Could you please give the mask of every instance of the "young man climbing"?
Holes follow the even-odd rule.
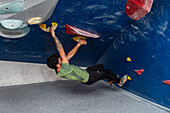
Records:
[[[108,80],[110,84],[116,83],[120,86],[121,86],[127,81],[128,77],[128,75],[124,75],[120,80],[112,71],[112,70],[105,69],[103,65],[101,64],[96,65],[89,67],[86,69],[82,69],[79,67],[74,65],[70,65],[69,62],[69,61],[75,54],[80,46],[84,45],[86,42],[86,40],[80,39],[79,43],[66,55],[63,47],[59,40],[56,36],[54,31],[52,27],[51,26],[50,31],[52,36],[55,42],[57,48],[59,52],[59,54],[53,54],[52,56],[48,57],[47,62],[47,66],[50,68],[55,69],[57,76],[59,76],[63,78],[71,79],[72,80],[76,80],[82,82],[83,84],[90,85],[104,78]]]

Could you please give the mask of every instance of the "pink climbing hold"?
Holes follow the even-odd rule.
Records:
[[[168,85],[170,85],[170,80],[165,80],[167,81],[164,81],[162,82]]]
[[[135,70],[135,72],[139,75],[140,75],[145,71],[142,69],[140,70]]]
[[[99,36],[94,34],[80,29],[66,24],[66,32],[67,34],[78,35],[86,37],[97,38],[101,37]]]
[[[129,17],[135,20],[138,20],[144,16],[148,13],[150,12],[153,2],[153,0],[127,0],[125,12]]]

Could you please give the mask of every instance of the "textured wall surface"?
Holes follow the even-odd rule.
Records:
[[[170,64],[170,23],[170,1],[168,0],[161,1],[155,0],[152,8],[151,12],[139,21],[134,22],[123,31],[118,39],[114,41],[110,48],[107,51],[99,61],[98,63],[103,63],[108,68],[112,68],[114,72],[121,75],[125,73],[129,74],[133,80],[125,84],[124,88],[130,91],[143,97],[170,108],[170,86],[166,85],[161,81],[170,79],[170,68],[169,70]],[[144,69],[144,72],[139,76],[133,71],[139,69]],[[133,60],[130,63],[126,62],[126,57],[129,57]]]
[[[57,6],[54,11],[51,18],[47,21],[45,23],[49,26],[51,22],[56,21],[59,25],[56,31],[56,34],[62,42],[67,53],[74,47],[76,43],[72,39],[73,36],[65,33],[65,25],[68,24],[101,36],[101,38],[97,39],[93,39],[89,38],[87,39],[88,43],[87,46],[81,47],[79,51],[76,55],[70,62],[81,66],[87,66],[95,64],[107,49],[110,45],[113,40],[119,35],[124,27],[129,25],[132,21],[124,12],[126,4],[126,0],[119,1],[111,0],[104,1],[102,0],[68,0],[62,0],[58,2]],[[20,39],[7,39],[0,37],[0,55],[1,53],[0,60],[8,60],[26,62],[41,63],[45,63],[47,57],[57,51],[55,47],[54,43],[49,33],[44,32],[40,29],[38,25],[29,26],[31,30],[29,34],[24,37]],[[10,17],[10,19],[19,15],[18,19],[19,18],[26,14],[31,10],[33,13],[35,15],[42,9],[36,9],[45,3],[40,0],[42,2],[34,4],[37,6],[32,5],[30,9],[27,8],[28,11],[23,11],[21,15],[20,12],[15,16]],[[51,5],[46,2],[46,9],[50,8]],[[31,8],[36,10],[32,11]],[[52,0],[55,1],[57,0]],[[24,6],[27,7],[29,6]]]

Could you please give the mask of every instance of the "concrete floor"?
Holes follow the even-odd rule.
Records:
[[[63,81],[64,80],[61,81],[35,84],[19,86],[8,87],[4,87],[0,88],[0,113],[170,113],[167,111],[162,110],[143,101],[138,99],[135,99],[135,97],[130,96],[118,88],[116,87],[112,88],[108,87],[105,83],[101,82],[95,83],[94,85],[88,86],[87,86],[75,81],[67,81],[69,80]]]

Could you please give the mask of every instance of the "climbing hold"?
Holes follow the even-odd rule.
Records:
[[[43,31],[48,32],[49,32],[50,28],[51,27],[46,28],[46,24],[40,24],[39,26]]]
[[[8,19],[9,20],[4,20],[0,21],[1,25],[7,29],[9,29],[13,30],[18,28],[22,26],[23,22],[22,20],[18,20]]]
[[[142,69],[140,70],[135,70],[135,72],[139,75],[140,75],[145,71]]]
[[[51,24],[54,30],[57,28],[58,24],[56,22],[52,22]]]
[[[131,62],[131,61],[130,57],[127,57],[126,60],[127,62]]]
[[[128,80],[131,80],[131,78],[132,77],[128,76]]]
[[[165,80],[167,81],[164,81],[162,82],[168,85],[170,85],[170,80]]]
[[[9,30],[5,28],[0,24],[0,36],[5,37],[3,38],[8,38],[13,39],[20,38],[25,36],[30,32],[30,28],[28,27],[20,28],[13,30]]]
[[[28,26],[28,24],[21,24],[23,25],[18,28],[24,28]]]
[[[66,33],[69,34],[76,35],[80,35],[86,37],[97,38],[101,37],[99,36],[94,34],[80,29],[66,24]]]
[[[77,36],[72,38],[74,39],[72,40],[76,40],[74,41],[79,42],[81,38],[82,39],[86,40],[86,38],[82,36]],[[86,41],[85,46],[87,43]]]
[[[39,26],[42,30],[46,32],[50,32],[50,27],[46,28],[46,24],[40,24]],[[51,24],[54,30],[57,28],[58,24],[56,22],[52,22]]]
[[[135,20],[138,20],[144,16],[149,12],[150,12],[153,2],[153,0],[127,0],[125,12],[129,17]]]
[[[3,4],[0,4],[0,14],[6,14],[17,13],[23,10],[24,6],[24,0],[17,0],[19,1],[15,1]]]
[[[28,20],[28,24],[33,25],[33,24],[37,24],[41,23],[43,19],[40,17],[36,17],[32,18]]]

